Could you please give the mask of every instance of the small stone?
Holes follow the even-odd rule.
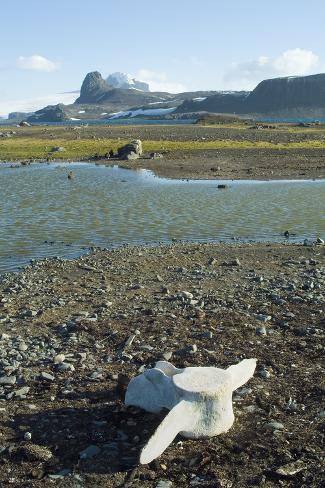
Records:
[[[182,291],[180,294],[180,296],[184,298],[189,300],[193,299],[193,294],[187,291]]]
[[[24,315],[26,316],[24,317],[35,317],[37,315],[37,311],[29,309],[27,309]]]
[[[57,355],[53,358],[54,365],[55,364],[59,364],[63,363],[65,359],[65,355],[63,354],[59,354]]]
[[[284,465],[280,467],[276,470],[276,473],[280,475],[289,477],[294,475],[307,468],[307,467],[302,460],[299,460],[294,462]]]
[[[32,435],[31,432],[25,432],[24,436],[24,440],[29,441],[32,439]]]
[[[42,372],[40,376],[41,376],[42,379],[49,381],[54,381],[55,379],[56,378],[52,375],[46,372]]]
[[[53,456],[52,452],[47,448],[43,446],[35,445],[37,444],[28,444],[18,449],[18,453],[22,454],[25,457],[30,461],[46,461],[50,460]]]
[[[269,379],[271,377],[271,373],[266,369],[264,368],[259,371],[259,376],[265,379]]]
[[[98,455],[100,452],[101,451],[99,447],[95,445],[91,445],[79,453],[79,458],[82,459],[89,459],[94,457]]]
[[[281,423],[274,421],[275,422],[270,422],[264,425],[265,430],[266,429],[277,430],[282,430],[284,429],[284,425]]]
[[[160,480],[156,486],[156,488],[171,488],[172,486],[172,481],[166,480]]]
[[[16,376],[4,376],[0,377],[0,385],[14,385],[16,382]]]
[[[163,353],[162,356],[164,360],[168,361],[172,358],[173,354],[172,351],[167,351]]]
[[[70,363],[68,363],[62,362],[62,363],[58,365],[58,370],[61,371],[75,371],[75,367]]]
[[[28,349],[28,345],[27,347],[26,343],[23,342],[19,344],[19,351],[24,352]]]
[[[261,314],[257,314],[256,317],[256,319],[262,322],[267,322],[271,320],[272,318],[272,316],[268,315]]]
[[[25,386],[19,389],[14,392],[15,393],[15,397],[22,399],[24,399],[28,393],[31,387]]]
[[[319,244],[324,245],[325,243],[325,241],[319,237],[316,239],[317,244]]]
[[[132,335],[126,340],[124,348],[127,348],[131,346],[136,336],[134,333],[133,335]]]
[[[267,335],[267,331],[265,327],[257,327],[256,330],[256,334],[258,335],[265,336]]]

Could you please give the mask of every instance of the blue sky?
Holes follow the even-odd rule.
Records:
[[[325,71],[325,47],[324,30],[325,0],[273,0],[269,2],[258,0],[234,0],[230,2],[215,0],[120,0],[16,0],[1,3],[0,115],[15,110],[37,109],[49,103],[71,102],[75,95],[64,93],[79,89],[85,74],[96,69],[104,76],[116,71],[127,72],[151,84],[151,89],[174,91],[208,89],[251,89],[262,79],[279,76],[312,74]]]

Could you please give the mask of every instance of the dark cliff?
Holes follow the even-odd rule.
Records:
[[[309,76],[297,77],[289,77],[270,79],[262,81],[252,92],[234,92],[229,94],[221,92],[215,95],[209,97],[205,100],[200,102],[196,102],[192,100],[187,100],[177,108],[177,112],[186,112],[201,111],[219,113],[260,114],[272,114],[280,116],[294,116],[325,115],[325,74],[318,74]]]
[[[258,84],[256,88],[249,95],[246,100],[246,105],[250,112],[265,113],[296,110],[298,109],[317,110],[321,108],[325,109],[325,74],[314,75],[301,77],[288,77],[265,80]]]

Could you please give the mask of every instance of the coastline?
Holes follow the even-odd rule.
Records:
[[[319,383],[323,331],[325,263],[325,247],[294,244],[197,244],[177,243],[152,247],[129,246],[108,251],[97,251],[74,260],[51,259],[35,262],[21,272],[6,274],[0,282],[1,354],[4,359],[1,376],[14,377],[16,381],[0,386],[3,422],[1,428],[4,460],[15,476],[17,486],[27,482],[36,487],[45,482],[67,486],[79,475],[86,486],[118,486],[132,476],[147,488],[160,479],[170,480],[178,487],[188,487],[193,475],[204,476],[208,484],[227,480],[244,487],[250,480],[264,477],[268,484],[286,478],[288,487],[306,482],[317,488],[321,474],[321,392]],[[229,432],[215,438],[196,440],[180,439],[182,444],[173,443],[158,461],[148,466],[136,467],[139,449],[160,422],[162,415],[152,415],[136,409],[125,409],[121,401],[122,385],[117,375],[134,376],[142,366],[153,365],[156,360],[167,358],[177,366],[217,365],[224,368],[245,357],[258,357],[258,366],[254,378],[234,395],[235,424]],[[276,470],[295,462],[298,467],[297,474],[283,478]],[[96,446],[96,455],[80,459],[80,453],[91,446]],[[55,364],[54,358],[60,354],[66,357],[61,361]],[[31,441],[23,439],[26,432],[31,432]],[[4,483],[12,475],[2,473]],[[34,446],[44,446],[41,451]]]
[[[30,160],[13,159],[0,162],[0,167],[4,163],[16,166],[27,166],[34,163],[75,163],[79,162],[110,166],[116,165],[124,169],[134,170],[145,169],[150,171],[156,176],[162,178],[188,180],[214,180],[218,181],[227,180],[316,180],[325,178],[325,151],[315,150],[297,152],[289,151],[283,152],[279,150],[262,151],[257,149],[252,150],[238,151],[228,149],[228,150],[207,153],[198,151],[194,153],[172,154],[160,159],[153,159],[145,155],[137,160],[127,161],[116,158],[107,159],[86,157],[73,160],[69,159],[52,159],[48,161],[43,158],[34,158]]]

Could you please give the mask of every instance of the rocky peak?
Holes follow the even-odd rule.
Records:
[[[103,94],[104,95],[110,88],[107,82],[103,79],[101,74],[97,71],[94,71],[87,74],[82,84],[79,97],[76,101],[76,103],[88,103],[97,102]]]

